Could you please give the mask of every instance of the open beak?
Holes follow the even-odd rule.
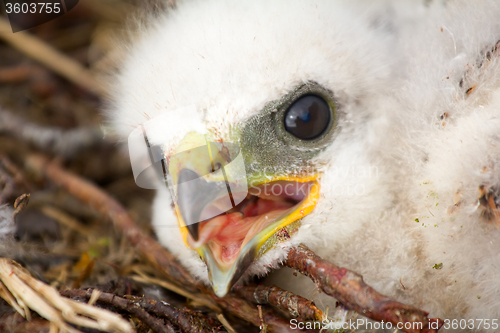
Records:
[[[312,211],[319,197],[318,175],[295,176],[253,175],[246,175],[241,154],[235,147],[227,143],[210,144],[202,135],[192,132],[182,140],[176,151],[168,160],[168,172],[171,178],[169,186],[174,188],[175,210],[183,238],[187,246],[196,250],[206,263],[214,292],[220,297],[225,296],[254,260],[261,256],[276,243],[289,237],[289,233],[298,227],[297,222]]]

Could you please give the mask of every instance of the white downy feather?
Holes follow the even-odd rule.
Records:
[[[208,132],[216,129],[220,139],[225,139],[231,126],[257,114],[266,103],[280,98],[302,82],[314,81],[332,91],[344,115],[340,124],[342,130],[333,143],[316,161],[328,161],[322,180],[321,198],[313,213],[305,217],[300,231],[291,241],[268,252],[249,268],[248,275],[265,275],[285,257],[288,246],[302,242],[324,258],[362,274],[366,282],[385,294],[427,310],[433,318],[500,319],[500,230],[481,215],[483,208],[478,205],[478,188],[482,185],[500,195],[500,49],[488,59],[484,55],[493,49],[500,38],[500,3],[493,1],[377,1],[248,1],[208,0],[182,2],[177,9],[157,20],[128,51],[122,70],[115,80],[115,91],[108,115],[115,128],[124,138],[139,124],[162,113],[194,104],[201,113],[200,119]],[[207,282],[206,267],[195,252],[185,247],[178,229],[164,226],[175,220],[167,190],[159,190],[153,208],[153,220],[159,239],[196,276]],[[322,307],[334,306],[332,299],[316,293],[316,285],[283,269],[273,274],[270,281],[314,300]]]

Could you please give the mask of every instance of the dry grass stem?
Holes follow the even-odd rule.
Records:
[[[219,320],[224,327],[227,331],[229,333],[236,333],[236,332],[232,326],[229,323],[222,313],[216,315],[218,320]]]
[[[72,333],[81,332],[68,324],[111,332],[129,333],[134,332],[128,322],[115,313],[71,300],[60,296],[57,290],[35,279],[16,263],[10,259],[0,258],[0,279],[2,283],[0,287],[0,295],[20,314],[29,320],[29,309],[31,309],[52,323],[52,327]]]

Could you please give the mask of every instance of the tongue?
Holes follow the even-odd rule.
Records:
[[[219,263],[225,265],[231,264],[237,257],[243,244],[245,244],[268,225],[281,216],[283,212],[293,206],[291,202],[260,199],[255,202],[248,205],[240,212],[233,213],[222,215],[201,224],[200,229],[200,240],[191,246],[198,247],[208,242],[214,256]]]
[[[248,205],[241,211],[245,217],[252,217],[260,215],[265,214],[274,210],[280,210],[287,209],[293,206],[294,204],[290,202],[284,201],[279,201],[262,199],[258,199],[257,201]]]

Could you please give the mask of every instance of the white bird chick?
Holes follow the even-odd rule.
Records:
[[[366,282],[382,293],[430,312],[434,318],[500,319],[500,113],[500,4],[496,1],[451,1],[424,5],[415,1],[374,3],[368,10],[363,7],[368,2],[265,0],[238,1],[208,0],[180,2],[177,8],[156,19],[128,51],[121,72],[117,77],[109,118],[124,139],[136,128],[146,135],[149,146],[158,148],[154,161],[160,161],[170,189],[160,182],[153,208],[153,223],[159,240],[197,278],[212,285],[218,296],[224,296],[235,282],[256,275],[262,276],[277,268],[291,246],[303,243],[324,258],[362,274]],[[316,293],[314,284],[284,268],[272,274],[273,283],[315,300],[320,305],[333,307],[334,301]],[[241,156],[243,170],[228,167]],[[198,180],[198,187],[185,185]]]

